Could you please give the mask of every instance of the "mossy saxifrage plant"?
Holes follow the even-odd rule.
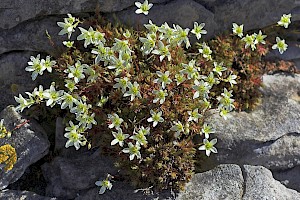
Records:
[[[189,39],[189,32],[195,35],[197,39],[201,39],[201,35],[208,33],[203,29],[205,24],[195,22],[192,30],[181,28],[178,24],[171,27],[166,23],[158,27],[150,20],[143,31],[136,31],[119,27],[113,27],[107,23],[97,23],[87,29],[78,26],[81,22],[70,14],[63,21],[57,23],[62,29],[58,35],[67,34],[69,39],[77,26],[81,32],[77,39],[84,42],[82,51],[75,47],[74,41],[64,41],[63,43],[69,50],[55,61],[48,56],[44,59],[32,56],[26,70],[32,72],[33,81],[46,70],[54,73],[56,82],[53,82],[49,89],[44,89],[41,85],[31,93],[27,92],[28,98],[24,98],[21,94],[15,98],[19,104],[16,109],[22,112],[26,108],[44,102],[51,108],[58,107],[65,111],[66,127],[66,148],[73,146],[78,150],[82,146],[100,146],[106,154],[114,156],[117,160],[117,166],[121,168],[125,177],[139,187],[148,187],[152,186],[157,189],[183,189],[186,182],[190,180],[194,170],[196,150],[205,150],[207,157],[211,152],[217,153],[216,145],[217,139],[211,139],[215,126],[204,122],[211,108],[220,113],[221,117],[227,118],[228,114],[235,108],[232,87],[241,81],[236,72],[228,70],[231,64],[226,62],[221,62],[218,54],[213,52],[208,44],[204,42],[198,45],[197,53],[191,51]],[[248,49],[250,59],[253,52],[266,43],[262,31],[243,37],[243,25],[233,24],[233,34],[240,38],[241,48]],[[104,180],[94,183],[101,187],[100,194],[112,188],[112,176],[108,175]],[[147,14],[152,5],[146,0],[143,4],[136,1],[137,13]],[[281,54],[287,47],[284,41],[277,37],[273,49],[278,48]],[[291,15],[284,15],[280,22],[287,27],[290,22]],[[199,144],[195,143],[195,136],[203,138],[203,143]]]

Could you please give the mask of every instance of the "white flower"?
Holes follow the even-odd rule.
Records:
[[[138,129],[137,133],[140,133],[144,135],[149,135],[150,133],[150,127],[145,128],[142,126]]]
[[[190,28],[182,29],[179,25],[175,25],[177,26],[174,26],[175,32],[174,31],[175,36],[174,40],[177,44],[179,47],[183,41],[186,45],[186,48],[189,48],[191,45],[189,41],[188,35],[189,33]]]
[[[139,2],[135,2],[136,7],[138,8],[135,12],[136,14],[140,14],[143,13],[144,15],[148,15],[150,9],[151,9],[153,5],[151,2],[149,5],[148,0],[145,0],[143,4]]]
[[[230,83],[230,84],[232,88],[234,84],[238,84],[237,83],[235,79],[238,77],[236,75],[232,74],[230,74],[227,78],[226,80],[225,78],[225,81]]]
[[[247,34],[243,39],[242,37],[242,42],[243,40],[246,44],[245,43],[245,48],[248,48],[250,46],[252,51],[254,51],[256,49],[256,45],[258,41],[257,39],[256,41],[256,37],[257,35],[255,34],[249,35]]]
[[[111,145],[114,145],[118,143],[119,145],[119,146],[123,147],[124,143],[124,140],[128,138],[129,136],[129,134],[123,134],[123,132],[121,128],[118,128],[117,131],[119,132],[112,132],[113,135],[115,139],[111,141]]]
[[[183,62],[182,66],[185,68],[179,72],[185,74],[187,74],[187,78],[190,79],[192,79],[195,73],[197,73],[197,69],[195,67],[195,62],[197,61],[193,60],[190,60],[188,64],[184,64]]]
[[[223,67],[223,62],[218,64],[217,62],[214,62],[214,67],[213,71],[219,75],[220,76],[222,76],[222,72],[227,70],[227,68],[225,67]]]
[[[162,89],[158,90],[154,90],[153,92],[156,96],[154,100],[153,99],[153,103],[157,103],[159,101],[160,104],[163,104],[165,100],[165,97],[168,96],[167,90],[163,90]]]
[[[46,100],[47,99],[48,99],[46,103],[46,106],[50,106],[53,107],[56,103],[60,103],[61,98],[64,92],[63,90],[56,91],[55,88],[54,84],[53,83],[50,87],[50,89],[45,90],[43,94]]]
[[[211,56],[212,52],[209,46],[204,42],[202,45],[202,48],[199,49],[199,53],[201,53],[205,59],[206,58],[207,60],[211,60],[212,58]]]
[[[76,89],[78,89],[77,86],[76,86],[74,81],[72,80],[70,80],[66,79],[65,82],[67,84],[63,85],[71,92]]]
[[[30,65],[25,68],[26,71],[32,72],[32,76],[31,74],[32,80],[35,80],[36,79],[38,75],[43,75],[44,70],[46,69],[45,65],[41,62],[40,58],[40,54],[39,53],[36,57],[36,58],[32,56],[30,58],[31,61],[28,62],[28,65]]]
[[[70,94],[65,92],[61,97],[62,102],[61,105],[61,109],[64,109],[68,107],[70,109],[74,108],[73,107],[73,104],[78,101],[77,99]]]
[[[96,105],[96,106],[101,107],[108,101],[108,97],[101,96],[100,100],[99,101]]]
[[[74,79],[75,84],[76,82],[77,84],[80,80],[85,78],[84,71],[85,69],[89,67],[87,64],[80,64],[82,63],[78,60],[75,64],[75,66],[71,65],[73,66],[68,66],[68,70],[67,68],[64,72],[68,73],[68,78],[73,79]]]
[[[74,41],[63,41],[63,45],[64,45],[69,48],[73,47],[74,43]]]
[[[204,134],[206,139],[208,139],[209,138],[209,134],[214,133],[215,133],[215,131],[211,126],[206,123],[205,122],[201,130],[201,133]]]
[[[286,44],[284,39],[281,40],[279,37],[276,37],[276,41],[277,43],[272,46],[272,49],[278,49],[281,55],[282,53],[283,55],[283,52],[287,50],[288,45]]]
[[[254,36],[255,34],[255,43],[259,44],[259,43],[263,44],[267,44],[266,43],[264,39],[268,36],[267,35],[263,35],[261,29],[257,35],[255,32]]]
[[[169,45],[165,46],[162,41],[158,41],[158,49],[153,50],[152,53],[158,55],[160,55],[160,62],[162,62],[162,61],[166,56],[169,62],[170,60],[171,62],[171,55],[168,48],[169,48]]]
[[[20,104],[16,107],[16,111],[24,112],[22,111],[29,106],[28,100],[27,100],[24,98],[23,97],[20,93],[19,96],[20,97],[14,97],[16,102]]]
[[[173,122],[174,124],[171,128],[170,130],[175,131],[175,138],[179,137],[180,133],[183,132],[184,132],[184,128],[183,124],[179,121],[175,122]]]
[[[188,111],[189,116],[188,121],[193,121],[198,122],[198,120],[201,116],[202,118],[202,115],[198,113],[198,110],[200,109],[197,108],[192,111]]]
[[[199,40],[201,38],[201,34],[207,34],[207,32],[208,31],[204,30],[203,29],[205,25],[205,23],[200,23],[202,24],[198,25],[198,22],[194,22],[194,27],[191,32],[191,33],[195,34],[196,38]]]
[[[240,26],[235,23],[233,23],[233,28],[232,29],[234,34],[239,36],[241,39],[243,35],[243,27],[244,25],[243,24],[241,25]]]
[[[122,96],[126,97],[129,96],[132,98],[129,100],[133,101],[135,98],[136,97],[142,98],[139,90],[139,84],[137,82],[133,82],[135,83],[133,84],[129,82],[128,85],[129,91],[128,91]]]
[[[206,139],[204,139],[203,142],[204,145],[201,146],[197,149],[201,150],[205,150],[206,151],[206,155],[209,156],[210,156],[211,152],[216,153],[217,153],[217,149],[213,146],[217,143],[217,139],[212,139],[214,140],[209,141]]]
[[[130,142],[129,144],[128,142],[128,148],[123,149],[122,152],[124,153],[128,153],[130,154],[129,158],[131,159],[129,160],[133,160],[136,155],[137,159],[141,159],[141,155],[140,150],[141,148],[139,143],[136,143],[136,145],[134,145]]]
[[[193,89],[196,90],[196,91],[193,96],[193,99],[195,99],[199,97],[200,95],[203,98],[208,98],[208,93],[209,95],[211,87],[206,81],[205,83],[202,79],[200,82],[197,80],[195,80],[194,83]]]
[[[213,86],[215,84],[219,84],[220,82],[218,78],[214,76],[213,72],[210,72],[209,76],[203,76],[203,79],[208,83],[209,83],[210,86]],[[218,71],[217,68],[216,71]]]
[[[108,114],[108,118],[109,122],[110,123],[108,127],[111,129],[115,127],[116,129],[120,128],[120,126],[124,120],[121,118],[115,113],[114,114],[110,115],[112,114]]]
[[[283,14],[283,15],[280,20],[279,22],[278,20],[277,24],[280,26],[284,26],[285,28],[289,28],[288,27],[291,22],[291,16],[292,18],[291,14]]]
[[[141,145],[146,145],[148,143],[147,140],[147,139],[144,134],[143,131],[137,131],[139,132],[134,131],[134,135],[133,135],[129,138],[132,139],[136,141],[136,143],[139,143]]]
[[[100,187],[101,186],[99,193],[100,194],[104,194],[106,190],[107,189],[111,190],[112,186],[112,183],[107,179],[106,179],[102,181],[96,181],[95,184],[96,185]]]
[[[67,148],[71,146],[74,146],[77,151],[80,147],[80,146],[84,146],[86,143],[86,138],[80,133],[82,133],[82,129],[78,126],[80,125],[74,125],[72,121],[69,121],[69,125],[71,126],[65,128],[66,132],[67,130],[68,132],[64,134],[64,137],[68,138],[68,140],[65,145],[66,149]]]
[[[186,80],[184,76],[184,74],[180,73],[178,74],[176,74],[175,77],[176,82],[177,86],[179,85]]]
[[[128,82],[128,77],[123,77],[125,78],[117,78],[113,79],[117,82],[114,86],[113,84],[113,88],[119,89],[119,88],[121,89],[123,93],[125,93],[128,86],[129,80]]]
[[[75,29],[78,24],[79,23],[77,19],[72,16],[71,14],[67,14],[68,16],[68,18],[64,18],[64,22],[57,22],[57,25],[62,28],[64,28],[57,34],[62,35],[63,35],[67,33],[68,35],[69,40],[73,31],[74,33],[75,31]]]
[[[224,118],[226,121],[228,117],[228,114],[230,111],[223,107],[222,107],[218,110],[220,110],[219,115],[220,113],[220,116]]]
[[[158,122],[163,122],[164,120],[162,117],[162,111],[157,112],[157,113],[152,110],[150,110],[151,117],[146,120],[149,122],[153,122],[153,127],[157,126]]]
[[[157,71],[156,74],[157,74],[159,78],[154,80],[153,82],[156,83],[161,83],[162,85],[163,90],[166,86],[166,85],[171,83],[172,81],[169,77],[170,73],[171,72],[167,71],[164,73],[163,73],[159,71]]]

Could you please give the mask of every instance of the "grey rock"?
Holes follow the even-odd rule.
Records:
[[[243,190],[243,184],[244,180],[242,174],[241,168],[237,165],[232,164],[230,165],[221,165],[209,171],[202,173],[195,174],[191,180],[186,186],[185,191],[181,192],[176,200],[214,200],[225,199],[236,200],[242,198]]]
[[[1,95],[0,102],[0,110],[4,109],[7,106],[12,104],[17,105],[14,99],[14,96],[18,96],[20,93],[24,94],[24,92],[29,91],[31,92],[37,85],[45,83],[45,79],[38,77],[34,83],[31,78],[31,73],[25,71],[25,66],[26,68],[28,62],[31,55],[36,55],[36,52],[29,52],[23,51],[21,52],[13,52],[5,54],[0,55],[0,91]]]
[[[192,0],[175,0],[168,3],[160,5],[156,5],[151,8],[151,12],[146,16],[142,15],[136,15],[135,13],[136,7],[129,8],[123,11],[115,13],[108,13],[106,16],[111,19],[113,18],[117,18],[117,20],[123,23],[134,27],[140,29],[143,24],[147,24],[150,18],[156,25],[160,25],[166,22],[171,26],[174,24],[178,24],[184,28],[188,27],[192,28],[195,21],[201,22],[205,22],[206,24],[205,28],[209,34],[213,34],[216,28],[216,24],[214,21],[214,14],[210,11],[200,4]]]
[[[252,1],[254,0],[227,0],[225,1],[216,1],[213,9],[215,14],[215,21],[219,26],[219,31],[227,30],[231,31],[232,23],[245,24],[244,29],[249,30],[261,28],[277,23],[282,15],[289,13],[295,8],[300,5],[294,0],[276,0],[276,2],[268,0]]]
[[[299,192],[300,192],[300,167],[299,165],[291,169],[289,169],[282,171],[272,171],[273,175],[276,180],[278,180],[287,187],[295,190]]]
[[[295,74],[295,77],[279,75],[270,76],[266,75],[262,77],[264,85],[262,102],[260,106],[250,113],[243,112],[237,113],[235,112],[231,113],[229,119],[225,120],[216,114],[206,121],[216,128],[216,136],[218,139],[217,147],[220,152],[215,156],[219,163],[233,163],[240,164],[261,165],[273,170],[284,170],[296,166],[300,164],[300,107],[298,94],[300,86],[300,76]]]
[[[11,200],[26,200],[24,199],[33,200],[56,200],[56,198],[47,197],[38,195],[32,192],[28,191],[9,190],[2,190],[0,193],[0,199]]]
[[[47,136],[43,129],[39,125],[33,121],[30,121],[19,128],[12,132],[12,136],[9,138],[4,138],[0,140],[0,146],[5,144],[9,144],[16,149],[17,157],[17,161],[12,170],[5,172],[2,169],[0,172],[0,189],[6,188],[9,184],[14,182],[18,180],[24,173],[27,167],[32,164],[39,160],[47,154],[50,146]],[[17,125],[22,124],[25,120],[20,114],[15,111],[14,107],[9,106],[0,113],[0,119],[4,119],[4,123],[5,127],[9,130],[13,130]]]
[[[47,52],[48,54],[55,55],[59,54],[62,50],[62,41],[68,38],[63,36],[61,37],[56,37],[60,29],[55,22],[59,21],[63,21],[63,17],[51,16],[47,17],[42,19],[38,19],[32,20],[26,23],[23,23],[15,27],[8,30],[0,30],[0,55],[6,52],[17,51],[35,51],[40,53]],[[53,39],[54,44],[52,45],[49,41],[46,34],[46,29]]]
[[[172,195],[169,191],[164,191],[160,193],[155,194],[151,193],[153,192],[147,193],[147,191],[152,191],[150,190],[141,189],[144,191],[133,190],[135,189],[129,185],[131,184],[127,182],[113,182],[113,186],[111,191],[107,190],[104,194],[100,195],[99,196],[99,192],[100,188],[99,187],[95,185],[92,189],[88,190],[88,191],[78,195],[79,196],[74,199],[77,200],[115,200],[113,199],[122,200],[153,200],[158,199],[171,200],[175,198],[176,197]]]
[[[65,128],[63,124],[63,118],[59,117],[56,119],[56,123],[55,140],[55,151],[63,151],[65,149],[65,145],[67,138],[64,137],[64,130]]]
[[[135,0],[109,0],[111,1],[103,0],[68,0],[62,1],[58,0],[50,1],[45,1],[31,0],[30,2],[25,0],[16,0],[12,1],[8,0],[1,0],[0,5],[0,29],[7,29],[11,28],[24,21],[42,16],[53,15],[72,13],[95,12],[97,9],[101,12],[114,12],[122,10],[134,5]],[[151,3],[163,3],[169,0],[152,0]]]
[[[244,167],[245,179],[245,192],[244,190],[243,200],[251,200],[255,199],[256,200],[277,199],[296,200],[300,199],[300,193],[296,192],[295,190],[289,189],[287,188],[278,181],[274,180],[271,171],[261,166],[253,166],[245,165]]]
[[[97,180],[106,178],[107,173],[112,174],[116,174],[116,169],[114,168],[112,160],[110,158],[100,155],[100,151],[98,150],[94,152],[92,151],[82,153],[78,153],[72,156],[66,157],[55,157],[51,163],[45,163],[42,167],[43,174],[47,182],[49,182],[46,189],[46,194],[49,196],[53,196],[65,199],[68,198],[75,198],[77,194],[85,190],[95,187],[95,183]]]

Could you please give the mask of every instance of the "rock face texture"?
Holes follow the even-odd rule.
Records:
[[[242,164],[261,165],[266,167],[274,172],[278,171],[281,176],[281,180],[285,180],[280,171],[290,170],[300,165],[300,106],[299,102],[300,76],[295,74],[295,77],[280,75],[269,76],[265,75],[263,78],[264,85],[263,92],[264,96],[261,105],[255,110],[249,113],[244,112],[236,113],[232,113],[228,120],[224,120],[216,115],[212,116],[209,122],[215,126],[217,132],[215,136],[218,138],[219,142],[217,146],[219,153],[215,155],[219,163],[231,163]],[[298,179],[300,179],[300,172],[298,175]]]
[[[53,198],[41,196],[36,194],[32,192],[27,191],[9,190],[4,190],[0,192],[0,199],[13,200],[32,200],[55,200],[58,198]]]
[[[186,186],[186,190],[178,195],[178,200],[183,200],[188,199],[192,200],[203,199],[230,199],[234,200],[237,199],[241,199],[243,194],[243,186],[244,180],[242,174],[241,168],[237,165],[221,165],[216,168],[212,170],[203,173],[195,174],[191,181]]]
[[[0,173],[0,189],[6,188],[9,184],[14,182],[18,180],[23,174],[27,167],[32,164],[39,160],[48,153],[48,150],[50,145],[47,136],[42,128],[37,124],[31,121],[22,126],[18,129],[12,132],[12,136],[9,138],[2,138],[0,141],[0,146],[5,144],[9,144],[16,149],[17,157],[17,161],[12,170],[5,172],[1,170]],[[26,120],[14,110],[14,107],[9,106],[0,113],[0,119],[4,119],[4,124],[7,130],[11,130],[18,125],[23,123]]]
[[[99,151],[93,152],[87,152],[80,154],[79,152],[77,155],[68,157],[56,157],[51,163],[47,164],[47,163],[42,166],[43,172],[44,177],[49,183],[46,189],[47,196],[52,196],[59,197],[65,199],[75,198],[78,194],[85,190],[95,187],[95,182],[100,179],[105,179],[107,174],[115,174],[116,170],[113,166],[113,162],[108,158],[100,155]]]
[[[146,190],[137,192],[127,183],[119,181],[114,182],[113,190],[108,192],[101,196],[98,194],[99,188],[94,185],[95,181],[104,178],[107,173],[116,173],[113,162],[104,156],[99,155],[99,151],[77,152],[63,148],[66,138],[62,137],[63,126],[57,127],[57,143],[55,147],[60,154],[49,163],[43,164],[43,174],[48,184],[46,189],[47,195],[63,199],[89,200],[106,199],[176,199],[180,200],[189,199],[241,199],[245,200],[256,199],[299,199],[300,181],[300,78],[297,74],[295,77],[275,75],[277,76],[264,76],[263,100],[260,106],[254,111],[250,113],[232,113],[230,118],[226,121],[215,115],[210,121],[217,129],[217,136],[219,142],[216,146],[220,153],[214,156],[221,165],[210,171],[197,174],[187,186],[185,191],[177,195],[167,192],[145,196]],[[231,30],[231,23],[245,24],[244,30],[263,28],[277,22],[282,14],[293,13],[292,21],[300,20],[300,0],[226,0],[222,1],[214,0],[150,0],[154,5],[148,16],[135,14],[134,0],[56,0],[50,1],[0,0],[0,111],[10,104],[16,104],[13,97],[26,91],[31,91],[36,86],[46,82],[39,77],[36,82],[31,81],[30,74],[24,70],[31,55],[43,54],[58,55],[65,49],[60,43],[68,37],[57,35],[60,29],[55,23],[63,20],[67,13],[71,13],[75,16],[82,18],[92,16],[95,11],[99,11],[106,18],[112,21],[116,20],[139,29],[150,20],[159,25],[165,22],[178,24],[185,28],[192,28],[194,21],[206,23],[205,29],[209,32],[203,39],[207,39],[217,34]],[[14,132],[11,138],[0,139],[0,145],[8,143],[15,147],[18,155],[18,159],[14,169],[6,173],[0,170],[0,189],[3,189],[20,178],[28,166],[37,161],[47,154],[50,145],[45,133],[37,124],[30,122]],[[27,191],[1,190],[0,199],[51,199]],[[5,121],[5,125],[12,129],[24,121],[20,115],[14,111],[13,107],[7,107],[0,115]],[[275,52],[273,57],[300,62],[298,43],[289,43],[290,48],[283,56]],[[53,44],[47,39],[46,30],[52,36]],[[275,180],[268,168],[272,171],[274,177],[282,182],[282,184]],[[297,191],[287,189],[284,185]]]
[[[185,199],[193,200],[217,200],[221,199],[240,200],[251,200],[280,199],[295,200],[300,198],[300,193],[294,190],[288,189],[283,185],[272,177],[272,173],[267,169],[261,166],[257,166],[245,165],[241,167],[232,164],[230,165],[221,165],[212,170],[195,175],[190,182],[186,186],[186,190],[178,195],[177,200],[187,200]]]

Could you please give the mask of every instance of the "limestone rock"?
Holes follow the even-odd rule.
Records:
[[[160,25],[166,21],[171,27],[173,24],[177,24],[185,28],[189,27],[192,28],[195,21],[200,22],[206,22],[205,28],[209,34],[213,34],[215,30],[217,25],[214,20],[214,14],[210,11],[200,4],[192,0],[175,0],[165,4],[159,5],[155,5],[151,8],[151,12],[146,16],[142,15],[137,16],[135,13],[136,7],[129,8],[123,11],[115,13],[110,13],[105,16],[112,18],[116,17],[118,21],[133,26],[139,30],[143,24],[147,24],[150,18],[156,25]]]
[[[286,188],[286,187],[279,182],[274,179],[273,178],[272,173],[267,169],[261,166],[254,166],[246,165],[244,166],[245,178],[245,189],[243,197],[243,200],[250,200],[254,199],[256,200],[275,199],[279,199],[296,200],[300,199],[300,193],[299,193],[294,190]]]
[[[22,22],[26,21],[26,20],[49,15],[57,15],[61,14],[74,13],[95,12],[97,8],[101,12],[114,12],[122,10],[134,5],[135,0],[109,0],[111,1],[103,0],[71,0],[59,1],[61,0],[45,1],[33,0],[29,1],[23,0],[13,0],[15,1],[7,0],[1,0],[0,5],[1,12],[0,13],[0,29],[8,29],[13,27]],[[163,3],[168,0],[152,0],[151,3]]]
[[[187,200],[185,199],[194,200],[213,200],[224,199],[237,200],[242,198],[243,190],[243,184],[244,180],[242,174],[241,168],[237,165],[231,164],[233,165],[221,165],[209,171],[202,173],[195,174],[191,181],[186,185],[186,190],[179,194],[177,200]]]
[[[220,163],[233,163],[240,164],[261,165],[273,170],[282,170],[294,167],[300,164],[300,108],[298,92],[300,87],[300,75],[294,77],[279,75],[270,76],[266,74],[263,78],[264,86],[263,91],[264,96],[261,105],[253,111],[249,113],[243,112],[238,113],[234,112],[230,115],[229,119],[225,120],[216,114],[211,117],[208,121],[217,129],[215,135],[218,139],[217,147],[220,152],[215,156]]]
[[[37,124],[33,121],[30,121],[19,128],[12,132],[12,136],[9,138],[2,138],[0,141],[0,146],[5,144],[9,144],[16,149],[17,157],[17,161],[12,170],[5,172],[1,170],[0,173],[0,189],[6,188],[9,184],[14,182],[18,180],[23,174],[28,166],[34,163],[40,159],[47,154],[50,146],[47,136],[43,129]],[[22,124],[25,120],[20,114],[15,111],[14,107],[9,106],[0,113],[0,119],[4,119],[4,123],[5,127],[9,130],[13,130],[17,125]]]
[[[287,187],[295,190],[299,192],[300,192],[300,167],[299,165],[293,168],[281,171],[274,171],[272,172],[275,179],[278,180]]]
[[[67,198],[74,198],[83,190],[87,190],[95,186],[95,182],[100,179],[104,179],[106,177],[107,173],[112,174],[116,173],[116,169],[113,167],[113,163],[111,159],[107,157],[100,155],[99,149],[94,152],[91,151],[83,153],[78,153],[77,155],[68,157],[56,157],[51,163],[47,163],[42,166],[43,174],[45,178],[49,183],[46,189],[46,194],[49,196],[53,196],[66,199]]]
[[[4,190],[0,192],[0,199],[11,200],[20,200],[24,199],[33,200],[56,200],[56,198],[53,198],[41,196],[29,191],[25,191],[11,190]]]
[[[36,52],[27,52],[23,51],[21,52],[12,52],[5,54],[0,55],[0,91],[1,95],[0,102],[0,110],[4,109],[7,106],[12,104],[17,105],[15,101],[14,97],[21,93],[24,96],[25,91],[32,92],[33,88],[40,84],[45,84],[45,77],[37,77],[36,81],[32,81],[31,77],[31,73],[25,71],[25,67],[26,67],[30,57],[32,55],[36,56]]]

